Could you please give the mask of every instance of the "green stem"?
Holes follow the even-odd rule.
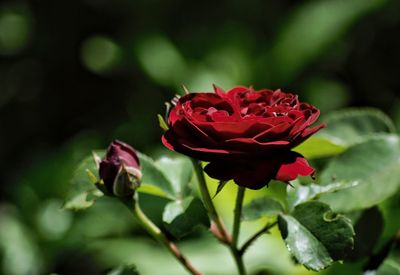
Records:
[[[200,275],[202,274],[193,267],[193,266],[180,251],[176,244],[169,240],[161,230],[149,219],[141,209],[139,205],[137,196],[132,200],[131,198],[122,200],[128,207],[133,213],[136,218],[142,227],[155,239],[160,243],[166,247],[171,253],[186,269],[191,274],[196,275]]]
[[[224,244],[228,246],[234,259],[238,269],[239,275],[246,275],[246,272],[243,260],[242,255],[238,249],[237,244],[240,226],[240,219],[243,200],[245,188],[239,187],[235,210],[235,218],[233,230],[233,240],[229,235],[224,226],[221,219],[218,214],[214,205],[207,186],[206,183],[202,167],[200,161],[192,159],[193,164],[195,172],[197,176],[199,184],[199,188],[202,196],[203,201],[208,212],[218,231],[219,232],[214,233],[212,228],[211,230],[217,238],[221,240]]]
[[[242,254],[243,255],[253,242],[259,237],[265,233],[266,233],[273,227],[278,223],[276,221],[272,223],[269,223],[262,228],[262,229],[258,231],[244,243],[240,250],[239,249],[240,254]]]
[[[234,212],[234,218],[232,236],[232,246],[237,247],[238,240],[239,236],[240,228],[241,217],[243,201],[245,192],[245,188],[241,186],[238,186],[238,190],[236,200]]]
[[[232,234],[231,251],[234,258],[240,275],[245,275],[246,273],[242,255],[238,249],[238,242],[240,230],[241,218],[242,209],[244,196],[245,192],[245,188],[241,186],[238,186],[238,190],[236,200],[234,212],[234,218]]]
[[[200,161],[192,159],[193,165],[198,181],[201,194],[203,201],[212,221],[213,221],[217,228],[218,232],[216,235],[223,243],[230,244],[230,237],[227,232],[223,224],[221,219],[218,214],[214,205],[207,186],[202,167]]]

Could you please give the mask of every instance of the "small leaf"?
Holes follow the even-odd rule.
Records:
[[[166,122],[163,117],[159,114],[157,114],[158,119],[160,128],[164,131],[167,131],[169,128]]]
[[[248,221],[255,220],[260,218],[264,216],[273,216],[283,212],[285,210],[284,209],[280,202],[271,198],[267,197],[262,197],[252,200],[251,202],[244,206],[243,211],[243,220]]]
[[[68,210],[82,210],[88,208],[94,204],[95,200],[95,198],[100,197],[104,194],[99,190],[94,190],[91,192],[84,192],[76,195],[68,199],[64,204],[62,208]]]
[[[289,186],[287,188],[287,200],[289,209],[293,209],[297,205],[304,202],[315,199],[321,195],[331,193],[358,185],[358,181],[344,182],[346,181],[332,183],[328,185],[318,185],[312,183],[308,185],[301,185],[297,180],[290,183],[294,186],[293,187]]]
[[[280,215],[278,221],[279,226],[282,236],[286,243],[288,249],[298,262],[303,265],[307,268],[315,271],[319,271],[327,267],[333,263],[333,260],[326,249],[312,233],[294,218],[288,215]]]
[[[343,259],[352,248],[354,241],[354,232],[350,220],[343,216],[339,215],[333,213],[328,205],[316,201],[312,201],[297,205],[291,215],[280,214],[278,221],[282,236],[285,240],[287,247],[299,263],[303,264],[306,267],[315,271],[319,271],[329,266],[335,261]]]
[[[96,186],[96,182],[100,181],[94,176],[98,174],[96,164],[91,154],[90,156],[84,159],[79,165],[70,181],[71,185],[70,186],[69,192],[63,206],[63,209],[80,210],[85,209],[93,205],[96,199],[104,195]]]
[[[166,228],[174,237],[179,239],[188,234],[198,225],[210,226],[210,222],[208,217],[207,212],[202,203],[199,199],[190,196],[186,198],[182,201],[177,201],[171,202],[165,207],[163,215],[163,219]]]
[[[227,183],[228,181],[221,180],[218,184],[216,191],[212,199],[213,199],[220,193]]]

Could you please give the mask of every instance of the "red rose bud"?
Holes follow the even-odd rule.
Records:
[[[135,189],[139,186],[141,175],[139,159],[134,149],[129,145],[115,139],[109,146],[105,157],[101,161],[99,165],[99,175],[103,182],[106,190],[109,194],[121,197],[125,197],[133,194]]]
[[[265,89],[256,91],[252,88],[238,86],[225,93],[219,87],[214,87],[214,93],[193,93],[182,96],[170,111],[168,119],[168,129],[162,138],[163,144],[170,149],[200,160],[209,162],[204,171],[211,177],[221,180],[228,180],[233,179],[238,185],[253,189],[258,189],[268,184],[270,180],[274,179],[286,182],[301,176],[312,175],[315,171],[301,155],[291,150],[326,125],[322,124],[310,129],[309,127],[319,118],[320,110],[307,103],[300,102],[297,95],[276,90],[276,91]]]

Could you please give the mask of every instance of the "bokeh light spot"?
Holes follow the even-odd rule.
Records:
[[[2,11],[0,14],[0,54],[7,55],[12,55],[17,53],[24,49],[28,43],[30,39],[31,33],[31,21],[28,15],[20,13],[8,11]]]
[[[59,200],[52,199],[43,204],[37,215],[37,223],[40,230],[44,236],[49,239],[59,239],[63,237],[66,232],[70,227],[72,222],[72,213],[70,212],[61,210],[62,204]]]
[[[325,112],[341,108],[347,105],[350,99],[350,93],[347,87],[342,83],[331,80],[319,78],[314,78],[309,81],[306,85],[304,92],[305,92],[305,100],[316,106],[323,112]]]
[[[186,64],[184,59],[176,47],[166,38],[160,35],[149,35],[139,41],[135,49],[136,54],[139,61],[145,72],[158,83],[164,85],[181,85],[182,77],[186,71]]]
[[[108,72],[112,70],[117,66],[120,59],[121,50],[119,46],[111,39],[107,37],[103,36],[94,36],[85,40],[82,45],[81,52],[81,56],[83,64],[92,72],[101,74]]]

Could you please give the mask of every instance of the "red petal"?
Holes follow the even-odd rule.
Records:
[[[307,161],[307,160],[302,157],[298,156],[293,163],[286,163],[281,165],[275,178],[276,179],[282,181],[290,181],[296,179],[299,175],[303,176],[307,176],[313,174],[316,170],[310,166],[309,165]]]
[[[256,135],[254,138],[255,139],[260,142],[265,142],[273,140],[278,140],[276,139],[287,137],[286,133],[290,128],[291,126],[292,125],[286,122],[284,122],[282,123],[272,127],[269,129]]]
[[[256,190],[261,188],[267,185],[272,178],[276,175],[277,169],[280,167],[273,162],[267,161],[247,160],[249,161],[241,160],[225,162],[218,161],[209,163],[204,170],[210,177],[221,180],[228,180],[233,179],[235,183],[239,185],[247,188]]]
[[[282,140],[266,142],[258,142],[257,140],[250,138],[237,138],[231,139],[223,142],[222,147],[228,149],[232,149],[249,153],[258,155],[262,154],[266,154],[266,151],[269,151],[277,149],[281,149],[289,146],[290,142]],[[264,157],[270,157],[269,155]]]
[[[223,89],[214,84],[213,83],[213,88],[215,93],[221,97],[224,97],[226,94]]]
[[[306,140],[312,135],[321,129],[327,126],[325,125],[327,124],[321,124],[315,127],[306,129],[292,141],[292,148],[293,148]]]

